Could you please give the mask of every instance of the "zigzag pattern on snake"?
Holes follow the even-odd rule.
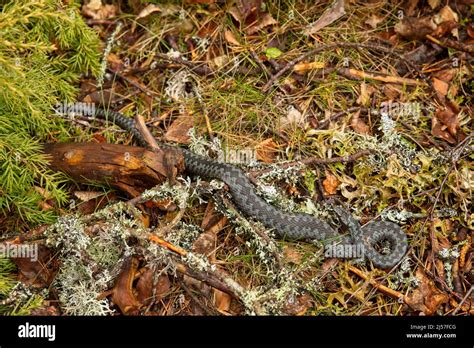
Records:
[[[374,221],[361,228],[349,213],[340,208],[336,208],[336,212],[343,223],[348,226],[351,233],[350,237],[343,237],[326,222],[307,214],[300,213],[292,214],[281,211],[269,204],[256,194],[253,186],[242,170],[232,165],[216,161],[193,153],[188,150],[172,146],[180,150],[183,154],[186,171],[199,176],[220,179],[228,185],[236,206],[246,215],[254,218],[275,231],[277,237],[295,240],[308,240],[315,239],[332,243],[336,240],[344,244],[357,245],[363,245],[364,256],[376,266],[382,268],[390,268],[397,264],[406,253],[408,244],[406,235],[397,224],[385,221]],[[110,121],[131,133],[142,147],[148,146],[144,138],[136,128],[134,120],[114,111],[107,111],[96,108],[95,117]],[[390,245],[390,251],[383,254],[377,251],[375,245],[386,239]]]

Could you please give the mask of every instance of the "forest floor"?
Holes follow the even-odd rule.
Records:
[[[261,314],[288,315],[474,315],[474,247],[472,117],[474,31],[472,6],[467,0],[448,5],[443,1],[351,1],[251,0],[227,1],[201,0],[145,3],[137,1],[104,3],[92,0],[82,5],[81,12],[87,24],[96,30],[102,41],[102,75],[82,77],[77,102],[143,118],[150,132],[161,142],[174,143],[210,157],[232,161],[251,177],[260,196],[278,208],[290,212],[305,212],[337,225],[329,202],[339,202],[362,224],[384,219],[399,224],[408,237],[408,253],[392,269],[381,269],[362,259],[329,258],[320,242],[280,240],[260,223],[243,215],[233,204],[227,187],[218,181],[186,176],[186,171],[138,194],[104,182],[95,184],[69,183],[70,204],[63,207],[57,223],[33,229],[29,233],[48,237],[40,248],[40,268],[29,262],[16,262],[22,283],[41,289],[32,310],[35,314],[232,315]],[[92,121],[86,117],[64,118],[72,142],[135,144],[130,134],[107,122]],[[51,132],[49,143],[62,141]]]

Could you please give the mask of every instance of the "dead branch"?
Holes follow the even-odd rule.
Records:
[[[51,161],[49,165],[52,170],[63,172],[78,182],[85,183],[98,182],[107,183],[124,191],[134,197],[138,195],[145,190],[163,182],[169,175],[169,169],[165,160],[166,150],[159,154],[139,147],[111,144],[83,143],[59,143],[43,145],[43,152],[51,157]],[[184,168],[184,160],[177,158],[176,173],[181,172]],[[174,157],[180,155],[173,152]]]
[[[401,56],[400,52],[382,46],[370,44],[340,42],[340,43],[329,44],[321,45],[303,54],[289,62],[279,71],[270,78],[263,88],[263,92],[267,92],[269,89],[276,81],[279,78],[284,74],[293,69],[294,66],[299,63],[311,56],[324,51],[331,50],[337,48],[363,48],[380,52],[390,55],[394,56],[399,60]],[[404,59],[404,63],[411,67],[414,71],[419,72],[419,69],[412,63]],[[419,73],[421,79],[425,80],[426,78],[423,74]]]

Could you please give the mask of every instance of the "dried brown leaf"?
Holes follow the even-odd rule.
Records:
[[[388,99],[392,101],[397,99],[401,94],[402,92],[400,88],[398,88],[398,86],[394,84],[385,84],[382,88],[382,90],[384,94]]]
[[[444,22],[448,22],[452,21],[457,22],[459,21],[459,18],[456,12],[454,12],[450,6],[448,5],[447,5],[441,9],[438,14],[434,16],[434,19],[435,23],[439,24]]]
[[[358,111],[354,113],[351,119],[351,126],[354,130],[356,133],[363,134],[370,134],[370,127],[360,118],[360,114],[361,112],[359,109]]]
[[[211,261],[215,259],[215,253],[217,238],[216,234],[208,231],[200,234],[199,236],[193,244],[193,251],[197,253],[197,254],[201,254],[207,256]]]
[[[372,86],[362,81],[361,86],[361,90],[356,102],[359,105],[368,106],[370,103],[370,99],[375,90]]]
[[[372,14],[369,19],[368,19],[364,22],[374,29],[385,19],[382,17],[380,17],[374,14]]]
[[[433,8],[433,10],[438,7],[441,1],[442,0],[428,0],[428,3],[432,10]]]
[[[127,315],[131,315],[138,314],[138,310],[143,306],[137,299],[133,292],[133,282],[135,278],[137,271],[139,262],[137,258],[132,258],[127,260],[121,272],[117,278],[116,283],[112,290],[111,290],[113,302],[118,306],[123,314]]]
[[[431,34],[437,29],[437,25],[436,25],[431,17],[424,17],[420,18],[412,17],[404,17],[400,22],[395,25],[394,29],[396,33],[405,38],[411,40],[420,40],[424,39],[427,35]]]
[[[161,300],[168,292],[170,288],[171,284],[168,276],[166,273],[162,273],[155,279],[154,277],[157,271],[154,271],[150,268],[145,268],[142,272],[138,280],[136,288],[137,292],[137,296],[136,297],[139,302],[145,305],[149,305],[154,297],[154,301],[157,302]]]
[[[76,204],[79,211],[83,214],[89,214],[94,212],[103,207],[112,200],[116,199],[116,194],[112,192],[109,192],[104,195],[104,192],[94,191],[75,191],[74,196],[78,198],[80,202]]]
[[[240,44],[233,33],[229,30],[226,30],[224,33],[224,37],[227,42],[233,45],[237,46],[241,46]]]
[[[136,20],[147,17],[148,16],[153,13],[157,12],[161,12],[162,10],[160,6],[155,4],[150,4],[145,7],[145,8],[141,10],[139,14],[137,15]]]
[[[213,289],[214,297],[214,303],[218,311],[224,314],[230,314],[229,311],[231,304],[232,297],[228,294],[217,289]]]
[[[433,87],[440,96],[445,97],[447,94],[449,87],[449,83],[446,82],[437,78],[432,78],[433,86]]]
[[[186,113],[179,116],[170,126],[167,131],[165,135],[165,140],[170,141],[176,142],[182,144],[189,144],[190,140],[188,132],[194,125],[194,121],[193,117]]]
[[[340,18],[345,15],[346,11],[344,6],[346,1],[342,0],[335,0],[332,4],[322,15],[317,21],[304,30],[304,34],[311,35],[317,32],[323,28],[331,24]]]
[[[459,69],[444,69],[439,71],[432,74],[432,76],[438,79],[447,83],[449,83],[453,78],[456,74],[458,70]]]
[[[472,23],[468,25],[467,29],[467,33],[471,39],[474,38],[474,24]]]
[[[258,21],[253,24],[245,29],[245,32],[249,35],[251,35],[263,29],[264,28],[269,26],[278,24],[278,23],[269,13],[265,13],[260,17]]]
[[[251,35],[268,26],[277,24],[278,22],[268,13],[261,11],[261,0],[241,0],[237,2],[237,6],[233,6],[226,11],[243,27],[246,34]]]
[[[294,248],[290,246],[286,246],[288,247],[285,247],[283,253],[284,257],[287,262],[292,263],[297,265],[301,264],[302,258],[303,255]]]
[[[444,124],[435,117],[432,120],[432,124],[431,133],[433,136],[438,137],[452,144],[456,142],[455,138],[446,130],[447,128]]]
[[[268,163],[273,163],[277,154],[278,146],[273,140],[272,138],[268,138],[261,142],[256,146],[256,149],[257,159],[263,162]]]
[[[228,219],[216,210],[214,204],[211,202],[207,205],[203,220],[201,224],[201,228],[205,231],[215,234],[219,233],[226,225]]]
[[[437,288],[432,280],[426,276],[422,269],[418,268],[416,272],[416,276],[419,282],[418,288],[414,290],[411,294],[407,295],[405,299],[406,302],[413,310],[422,312],[426,315],[434,315],[441,305],[447,303],[449,297],[443,293]]]
[[[310,295],[306,293],[303,293],[305,294],[290,297],[290,298],[286,304],[284,310],[285,314],[289,315],[300,316],[304,315],[307,311],[308,309],[312,307],[312,299]]]
[[[38,244],[38,253],[36,259],[33,259],[29,257],[12,257],[11,260],[17,267],[19,272],[19,280],[27,284],[36,286],[37,287],[46,287],[50,285],[58,269],[58,265],[56,261],[53,260],[53,253],[45,246],[41,244]],[[8,245],[12,245],[12,243],[2,243],[3,247],[8,249]]]
[[[458,118],[456,113],[450,108],[446,108],[445,110],[438,110],[436,113],[436,117],[446,126],[449,133],[454,137],[457,135],[457,132],[459,128],[460,127]]]
[[[341,182],[333,175],[330,172],[326,171],[326,177],[323,181],[323,185],[325,193],[325,194],[330,195],[334,195],[337,191]]]

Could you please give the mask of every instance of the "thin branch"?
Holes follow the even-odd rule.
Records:
[[[458,311],[470,295],[474,289],[474,285],[471,285],[471,288],[469,289],[464,297],[453,312],[452,315],[456,315]]]
[[[317,157],[312,157],[305,159],[297,161],[288,162],[280,165],[283,169],[302,164],[307,165],[320,164],[343,163],[348,163],[353,162],[362,157],[368,155],[374,151],[371,150],[363,150],[351,155],[340,157],[336,157],[325,159]],[[253,181],[257,177],[274,170],[270,168],[264,170],[250,172],[250,176]]]
[[[263,88],[264,92],[268,91],[272,85],[276,82],[277,79],[287,72],[293,69],[294,66],[299,63],[311,56],[324,51],[331,50],[337,48],[363,48],[380,52],[396,57],[397,59],[401,59],[401,55],[400,52],[381,46],[370,44],[339,42],[341,43],[327,44],[321,45],[311,50],[296,58],[289,62],[268,81]],[[407,60],[403,60],[405,64],[410,67],[418,73],[421,79],[427,80],[426,76],[420,72],[418,68],[411,62]]]
[[[349,270],[372,285],[374,288],[391,297],[398,300],[403,300],[401,301],[405,302],[406,298],[403,294],[379,283],[365,274],[360,270],[357,268],[353,266],[349,266]]]

